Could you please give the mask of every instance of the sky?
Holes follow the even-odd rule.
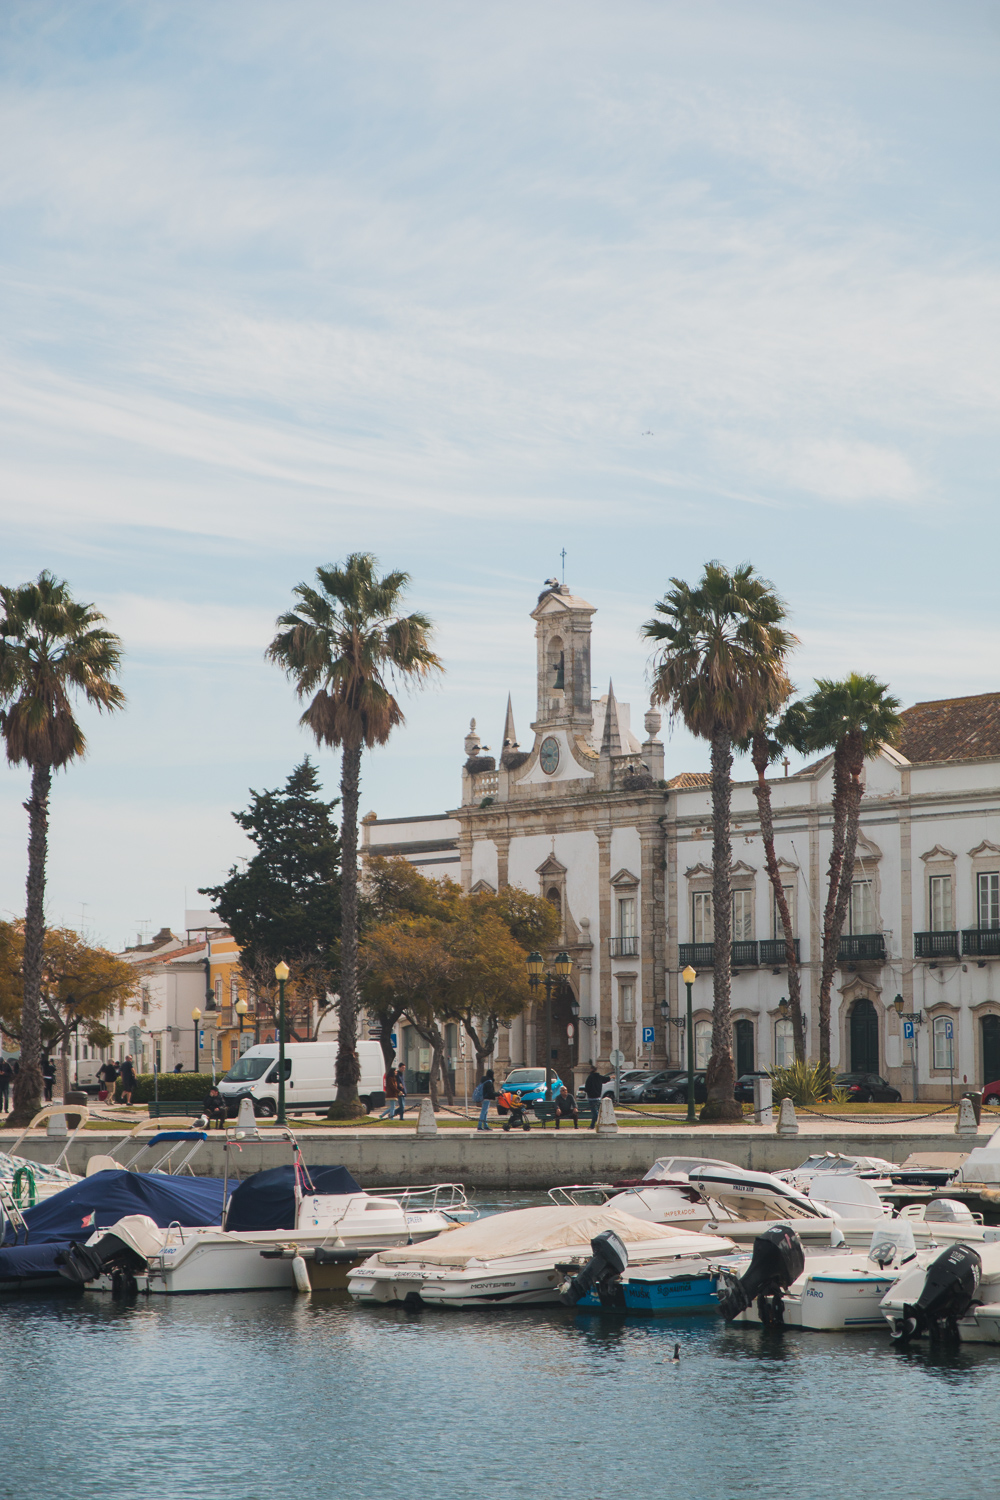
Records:
[[[554,0],[95,3],[7,0],[0,12],[0,582],[17,585],[48,567],[102,611],[123,642],[127,711],[106,719],[81,711],[90,753],[53,785],[47,916],[114,947],[182,917],[249,847],[230,815],[313,751],[330,798],[338,794],[338,759],[311,746],[291,685],[263,658],[276,618],[314,569],[362,549],[411,574],[408,605],[432,616],[445,675],[406,703],[407,724],[363,765],[362,810],[389,816],[441,812],[457,804],[468,719],[497,748],[509,690],[522,745],[531,741],[535,661],[531,610],[546,577],[559,576],[594,605],[594,690],[611,679],[638,725],[650,686],[641,626],[674,577],[695,580],[705,560],[751,561],[785,596],[800,643],[791,667],[796,685],[854,670],[879,673],[905,702],[1000,689],[996,600],[1000,10],[980,1]],[[24,912],[25,769],[0,765],[0,918]],[[674,726],[666,741],[668,773],[707,767],[708,747]]]

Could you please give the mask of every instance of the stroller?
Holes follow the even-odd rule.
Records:
[[[527,1133],[531,1128],[527,1118],[527,1107],[522,1097],[519,1093],[503,1090],[497,1099],[498,1113],[507,1115],[502,1128],[506,1133],[513,1127],[522,1127]]]

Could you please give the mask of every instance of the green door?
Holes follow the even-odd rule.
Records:
[[[736,1071],[737,1078],[747,1073],[753,1072],[755,1068],[754,1043],[754,1031],[753,1022],[747,1018],[735,1021],[734,1028]]]
[[[984,1085],[992,1083],[1000,1079],[1000,1016],[986,1016],[981,1019],[981,1049],[983,1073],[982,1081]]]
[[[850,1014],[850,1071],[879,1074],[879,1046],[877,1013],[871,1001],[863,998],[856,1001]]]

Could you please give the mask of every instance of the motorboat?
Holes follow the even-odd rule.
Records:
[[[755,1296],[737,1310],[725,1295],[719,1295],[719,1305],[727,1321],[761,1325],[779,1321],[790,1327],[839,1332],[880,1326],[885,1319],[881,1309],[882,1299],[918,1254],[910,1222],[896,1219],[875,1226],[866,1254],[844,1248],[804,1254],[802,1271],[780,1292],[780,1317],[773,1301]],[[753,1261],[727,1262],[722,1278],[746,1276]],[[937,1253],[936,1249],[919,1252],[924,1265]]]
[[[872,1156],[827,1152],[810,1154],[799,1166],[777,1172],[773,1175],[809,1195],[812,1182],[818,1176],[826,1177],[841,1174],[857,1177],[869,1183],[876,1191],[890,1186],[894,1166],[889,1160]]]
[[[1000,1231],[986,1231],[998,1237],[975,1245],[959,1241],[938,1252],[933,1259],[922,1261],[898,1277],[882,1300],[881,1311],[892,1331],[893,1339],[902,1345],[921,1337],[973,1343],[1000,1344]]]
[[[297,1153],[294,1164],[251,1175],[230,1195],[222,1222],[212,1225],[158,1224],[142,1214],[129,1214],[87,1239],[64,1258],[63,1275],[104,1292],[136,1291],[166,1295],[253,1290],[313,1289],[344,1284],[346,1269],[379,1248],[417,1243],[453,1227],[472,1211],[459,1184],[437,1184],[424,1188],[364,1192],[345,1167],[304,1167]]]
[[[451,1230],[425,1245],[381,1251],[348,1273],[348,1290],[355,1300],[365,1303],[403,1303],[462,1308],[555,1304],[561,1300],[567,1275],[583,1269],[593,1258],[592,1240],[611,1230],[626,1250],[630,1276],[655,1266],[661,1285],[676,1271],[678,1296],[671,1311],[694,1303],[694,1292],[682,1283],[704,1282],[697,1292],[698,1307],[712,1280],[707,1261],[733,1252],[731,1241],[669,1226],[646,1223],[607,1204],[585,1207],[564,1204],[533,1207],[493,1215]]]

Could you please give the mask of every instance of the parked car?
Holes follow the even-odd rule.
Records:
[[[985,1104],[1000,1105],[1000,1080],[984,1086],[982,1103]]]
[[[651,1077],[638,1094],[636,1102],[647,1103],[657,1103],[664,1102],[663,1093],[677,1083],[683,1081],[686,1086],[687,1070],[671,1069],[662,1071]]]
[[[903,1101],[899,1091],[891,1086],[881,1076],[871,1073],[849,1072],[838,1075],[835,1080],[835,1086],[847,1090],[848,1102],[884,1102],[899,1103]]]
[[[651,1097],[644,1098],[643,1102],[686,1103],[688,1092],[688,1080],[686,1071],[656,1088],[648,1090]],[[706,1082],[706,1075],[704,1071],[694,1073],[694,1088],[695,1102],[699,1104],[704,1103],[707,1097]]]
[[[623,1099],[626,1083],[630,1086],[637,1080],[648,1080],[651,1075],[648,1070],[630,1070],[621,1074],[622,1094]],[[601,1097],[609,1096],[614,1097],[615,1089],[615,1076],[613,1072],[605,1080],[602,1087]],[[587,1098],[585,1087],[581,1085],[577,1092],[577,1099],[583,1099]]]
[[[742,1074],[737,1081],[734,1090],[734,1098],[741,1102],[754,1103],[754,1079],[759,1078],[766,1078],[770,1076],[766,1070],[759,1070]]]
[[[654,1073],[644,1069],[641,1073],[630,1073],[628,1083],[623,1079],[619,1097],[622,1102],[639,1102],[644,1098],[647,1089],[661,1085],[676,1075],[677,1070],[659,1070]]]
[[[545,1085],[545,1068],[518,1068],[511,1071],[504,1080],[500,1091],[507,1090],[520,1094],[526,1104],[533,1105],[544,1101],[546,1096]],[[551,1076],[550,1098],[555,1098],[563,1086],[561,1079],[553,1072]]]

